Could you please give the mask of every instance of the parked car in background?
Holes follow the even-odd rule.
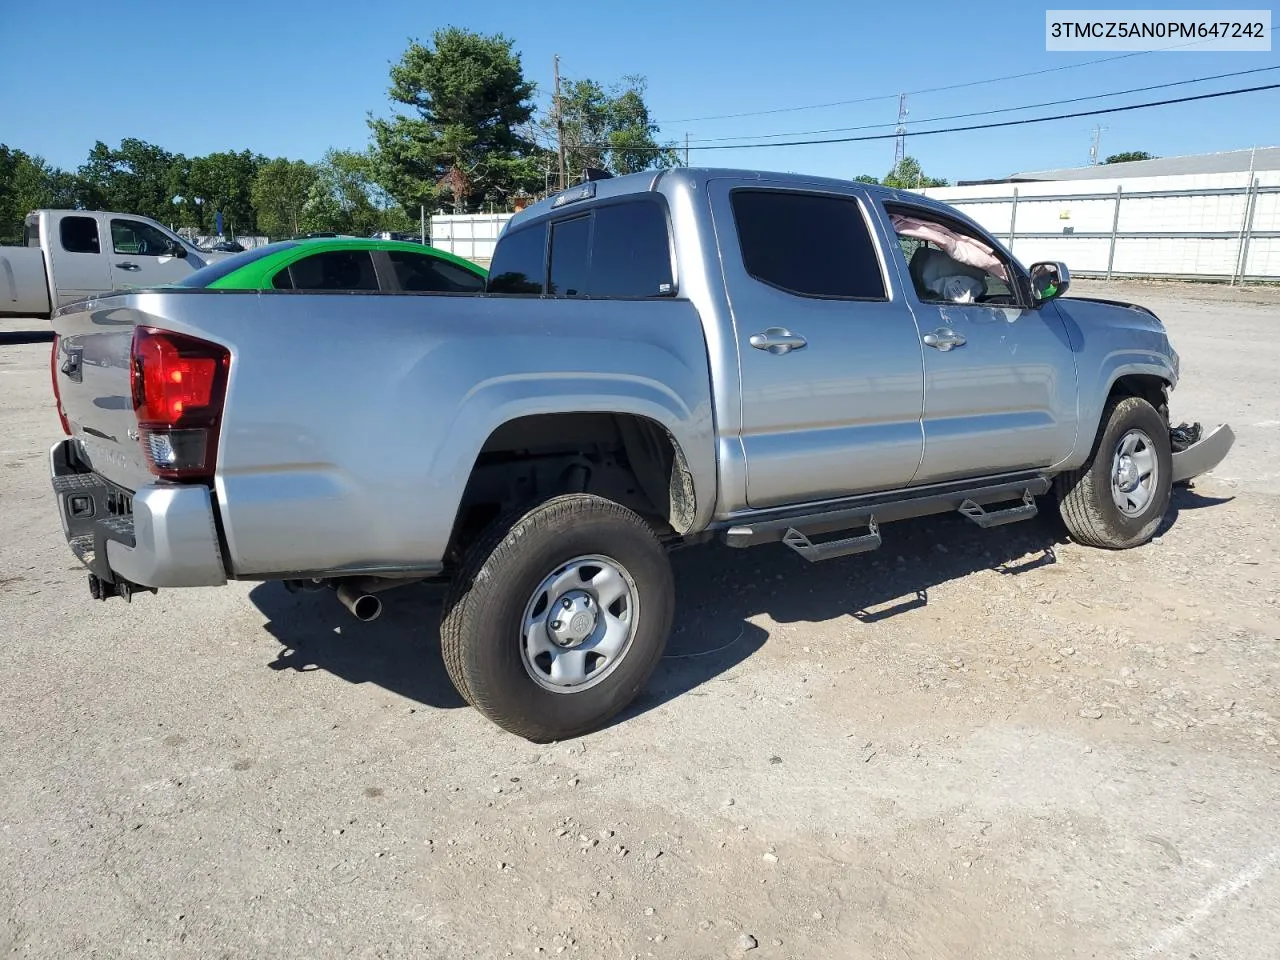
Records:
[[[225,240],[208,246],[206,249],[212,252],[241,253],[247,249],[244,246],[235,240]]]
[[[0,247],[0,315],[48,317],[54,308],[108,291],[174,283],[227,255],[203,250],[151,219],[122,213],[94,211],[38,210],[25,217],[23,247]]]
[[[447,252],[418,244],[357,238],[324,238],[281,241],[250,250],[192,274],[179,282],[180,286],[226,290],[285,290],[473,293],[483,291],[488,273],[478,265]]]
[[[413,243],[420,243],[429,242],[422,237],[420,233],[413,233],[393,231],[380,231],[371,235],[371,239],[394,240]]]

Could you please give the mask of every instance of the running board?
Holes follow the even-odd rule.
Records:
[[[785,544],[809,562],[817,562],[871,551],[879,548],[883,544],[874,515],[869,518],[867,534],[818,543],[814,543],[802,532],[793,527],[786,531],[782,539]]]
[[[862,552],[880,546],[879,527],[888,522],[960,510],[969,503],[979,507],[1023,499],[1023,504],[1013,508],[1014,514],[989,525],[994,526],[1035,515],[1026,509],[1026,498],[1044,495],[1051,489],[1051,481],[1043,475],[1024,474],[1019,476],[985,483],[952,483],[910,490],[907,497],[901,492],[871,495],[826,504],[820,509],[790,508],[762,511],[720,523],[719,532],[727,545],[740,548],[784,541],[804,557],[818,556],[822,559],[846,554],[835,551]],[[824,543],[813,543],[814,537],[865,527],[871,531],[860,536]],[[984,512],[985,518],[1000,518],[1005,511]]]
[[[989,511],[968,498],[959,506],[959,512],[981,528],[988,529],[1019,521],[1030,519],[1036,516],[1038,511],[1034,496],[1029,489],[1024,491],[1019,505],[999,510]]]

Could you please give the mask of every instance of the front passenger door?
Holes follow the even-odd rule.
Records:
[[[913,485],[1050,467],[1073,448],[1078,421],[1075,358],[1063,321],[1052,304],[1034,309],[1022,269],[994,243],[969,225],[923,205],[885,203],[884,208],[894,258],[924,345],[925,397],[923,422],[925,450]]]
[[[147,287],[178,282],[193,272],[193,266],[184,259],[173,255],[174,242],[169,236],[151,224],[138,220],[113,217],[110,222],[112,283],[115,289],[125,289],[131,287]]]

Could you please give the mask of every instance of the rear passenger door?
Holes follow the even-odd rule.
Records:
[[[747,499],[751,507],[766,507],[904,487],[912,480],[923,454],[921,418],[924,390],[922,348],[913,315],[898,291],[893,289],[862,200],[854,195],[769,186],[739,186],[729,180],[713,180],[710,187],[712,211],[737,344],[741,379],[741,440],[747,468]]]
[[[113,288],[108,256],[104,256],[98,217],[92,214],[68,214],[61,217],[47,239],[53,294],[57,295],[54,308]]]

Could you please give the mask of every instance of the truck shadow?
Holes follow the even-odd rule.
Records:
[[[52,343],[55,334],[51,330],[9,331],[0,331],[0,345],[22,345],[40,343]]]
[[[810,565],[782,544],[739,550],[710,546],[681,550],[672,556],[677,592],[676,618],[664,658],[641,698],[611,723],[621,723],[717,680],[731,680],[730,672],[770,640],[769,624],[820,623],[844,617],[868,626],[928,605],[930,590],[986,569],[1014,577],[1057,563],[1057,549],[1068,540],[1059,520],[1046,510],[1039,519],[985,532],[955,514],[898,523],[884,527],[885,544],[878,552]],[[374,684],[430,708],[447,709],[466,705],[449,682],[441,660],[438,633],[443,587],[416,584],[383,594],[384,613],[375,623],[359,623],[339,605],[331,591],[293,595],[276,582],[256,586],[249,596],[268,621],[265,628],[283,645],[271,669],[304,671],[323,670],[354,684]],[[1178,488],[1160,533],[1175,525],[1178,512],[1226,502]]]

